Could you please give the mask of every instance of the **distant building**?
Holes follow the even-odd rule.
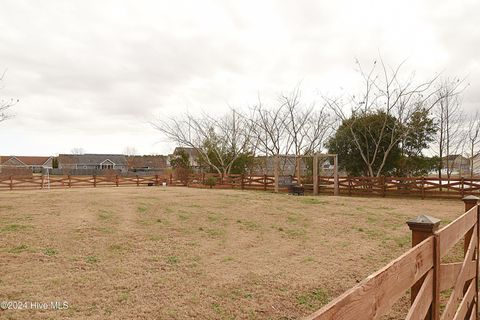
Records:
[[[251,169],[249,173],[256,175],[275,175],[275,157],[271,156],[257,156],[254,161],[254,165]],[[279,175],[296,175],[296,164],[297,158],[293,155],[289,155],[287,156],[280,156],[279,161]],[[330,163],[328,159],[319,160],[319,175],[331,175],[333,172],[334,166]],[[300,158],[300,175],[305,176],[312,175],[313,157],[308,160],[311,161],[310,168],[307,165],[306,160],[309,158]]]
[[[137,155],[133,156],[127,156],[126,159],[128,167],[128,171],[133,172],[148,172],[163,173],[167,168],[167,163],[168,157],[161,155],[144,155],[142,156]]]
[[[58,157],[58,169],[65,171],[70,170],[78,170],[80,174],[82,172],[79,170],[84,170],[85,174],[89,174],[88,171],[94,172],[100,170],[114,170],[120,172],[120,173],[127,172],[128,168],[127,160],[125,155],[117,154],[83,154],[79,155],[75,154],[60,154]]]
[[[443,157],[442,158],[442,170],[445,174],[449,173],[454,175],[465,176],[469,174],[470,172],[470,160],[465,157],[461,155],[451,155]]]
[[[22,170],[25,172],[29,171],[35,173],[41,173],[45,169],[51,169],[52,165],[53,157],[47,156],[0,156],[0,169],[4,172],[10,171],[12,172]]]
[[[476,154],[478,155],[473,156],[473,158],[471,158],[471,162],[473,169],[474,176],[475,175],[480,175],[480,154]]]
[[[254,164],[249,173],[256,175],[275,175],[275,157],[267,156],[256,156],[254,159]],[[279,175],[296,175],[296,160],[294,156],[290,156],[286,157],[279,157]],[[301,175],[305,175],[307,171],[307,168],[301,160],[300,167]]]

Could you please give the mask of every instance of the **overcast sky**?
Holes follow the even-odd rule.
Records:
[[[379,54],[392,66],[408,58],[405,71],[415,71],[418,79],[426,79],[439,72],[446,76],[466,77],[470,85],[464,94],[463,103],[468,110],[480,109],[480,0],[417,1],[281,1],[117,1],[42,1],[0,0],[0,70],[7,70],[0,89],[0,99],[19,98],[20,102],[11,109],[14,118],[0,124],[0,155],[51,155],[70,152],[73,147],[80,147],[91,153],[120,153],[128,146],[133,146],[142,154],[168,154],[173,148],[149,125],[148,121],[187,110],[227,110],[228,106],[247,107],[255,104],[258,94],[267,102],[280,92],[289,90],[299,83],[306,98],[315,100],[319,95],[353,87],[358,79],[354,62],[357,57],[366,66],[378,58]]]

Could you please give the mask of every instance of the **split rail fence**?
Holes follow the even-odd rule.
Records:
[[[407,222],[412,232],[412,248],[380,270],[366,278],[365,280],[308,317],[307,320],[324,320],[328,319],[345,320],[377,319],[387,314],[395,303],[406,294],[407,290],[411,289],[411,306],[405,319],[440,319],[445,320],[456,319],[478,319],[478,274],[479,216],[480,212],[477,197],[471,196],[464,198],[466,212],[450,224],[438,230],[440,220],[427,216],[421,216]],[[463,261],[451,263],[445,263],[441,260],[463,239]]]
[[[0,190],[10,190],[56,188],[94,187],[109,186],[145,186],[149,185],[158,186],[164,183],[171,186],[183,186],[207,188],[206,183],[209,178],[213,178],[216,182],[214,188],[226,188],[275,191],[275,177],[267,175],[245,175],[233,174],[229,175],[207,174],[194,174],[184,180],[180,180],[171,175],[140,176],[126,177],[113,175],[109,176],[62,176],[50,175],[49,179],[42,176],[31,176],[27,177],[15,176],[0,176]],[[393,196],[413,196],[422,198],[439,196],[444,197],[462,197],[466,195],[480,195],[480,178],[458,178],[441,181],[437,178],[429,177],[338,177],[339,195],[347,195],[351,196],[360,195]],[[330,176],[318,176],[319,193],[328,194],[334,194],[334,178]],[[313,192],[313,183],[312,176],[301,177],[299,182],[295,176],[290,177],[292,183],[300,183],[304,185],[307,192]],[[279,192],[285,192],[288,187],[280,185]]]
[[[439,196],[442,197],[463,197],[467,195],[477,194],[480,195],[480,178],[458,178],[446,180],[441,180],[435,177],[339,177],[338,181],[339,187],[339,195],[348,195],[352,196],[357,195],[398,196],[414,196],[423,198]],[[216,188],[229,188],[252,189],[270,191],[275,190],[275,176],[260,176],[236,175],[196,174],[191,176],[186,184],[191,187],[205,187],[205,181],[210,177],[214,177],[217,182]],[[319,193],[333,194],[335,182],[333,176],[318,176]],[[307,192],[313,192],[313,180],[312,176],[303,176],[298,182],[297,177],[291,176],[292,183],[300,183],[304,185]],[[280,186],[279,191],[286,191],[288,188]]]

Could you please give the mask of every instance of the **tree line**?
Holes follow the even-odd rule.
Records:
[[[265,104],[259,97],[256,104],[246,109],[238,110],[231,108],[223,114],[205,113],[198,115],[188,112],[182,115],[158,120],[152,123],[163,135],[180,146],[192,148],[198,155],[198,161],[201,166],[220,174],[241,173],[254,165],[256,156],[268,157],[287,154],[299,156],[312,155],[318,152],[338,153],[340,169],[351,175],[362,175],[376,177],[384,175],[407,176],[424,175],[436,170],[440,178],[445,174],[449,179],[454,169],[455,161],[450,155],[465,155],[469,160],[469,172],[463,173],[473,176],[473,158],[480,154],[480,111],[468,114],[463,108],[462,93],[468,85],[460,78],[441,78],[438,74],[422,81],[412,73],[403,72],[403,63],[391,68],[380,59],[365,69],[356,61],[359,78],[359,88],[356,92],[335,96],[324,94],[316,101],[306,101],[299,86],[288,92],[280,93],[275,101]],[[7,111],[19,100],[0,100],[0,123],[12,116]],[[1,74],[0,83],[5,78]]]
[[[424,175],[436,169],[440,177],[445,171],[449,178],[453,168],[453,160],[446,156],[454,154],[462,154],[472,159],[479,154],[480,140],[480,113],[468,114],[462,108],[462,93],[468,85],[461,79],[446,79],[436,75],[426,80],[419,81],[414,73],[403,72],[403,63],[393,68],[380,59],[365,70],[357,60],[356,64],[360,80],[359,93],[336,96],[322,95],[319,102],[306,102],[299,86],[289,92],[279,94],[275,103],[266,105],[259,98],[257,103],[246,110],[231,109],[223,114],[204,113],[197,115],[188,112],[182,115],[158,120],[152,123],[163,135],[176,144],[194,149],[198,154],[199,161],[213,172],[224,174],[244,172],[256,156],[273,156],[287,154],[301,156],[327,151],[338,154],[339,166],[349,174],[376,177],[384,175],[407,176]],[[473,176],[473,165],[469,173]]]

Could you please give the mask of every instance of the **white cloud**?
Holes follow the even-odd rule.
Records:
[[[477,22],[480,6],[479,1],[402,1],[261,1],[50,1],[46,2],[11,0],[0,3],[0,69],[9,69],[0,96],[20,98],[20,103],[13,109],[17,117],[0,125],[0,154],[49,154],[68,151],[76,146],[91,152],[121,152],[125,146],[135,146],[141,153],[169,153],[171,147],[147,123],[152,117],[179,112],[186,109],[222,111],[230,106],[246,106],[254,104],[259,93],[267,99],[301,82],[306,97],[314,97],[319,92],[337,92],[341,86],[347,90],[355,87],[354,59],[358,58],[367,65],[379,55],[393,65],[407,58],[408,69],[415,70],[418,77],[428,77],[437,72],[452,76],[467,76],[470,86],[465,93],[464,102],[468,109],[478,108],[480,101],[478,86],[480,79],[480,29]]]

